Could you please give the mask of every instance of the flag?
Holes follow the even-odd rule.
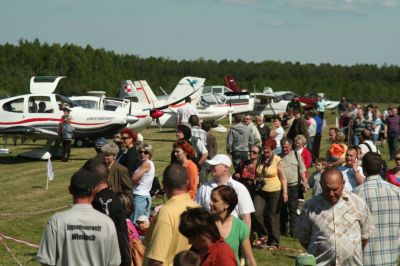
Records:
[[[47,164],[47,176],[49,181],[53,180],[54,178],[53,168],[52,163],[50,158],[49,157]]]

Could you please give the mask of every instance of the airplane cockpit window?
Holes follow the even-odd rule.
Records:
[[[219,104],[225,104],[227,100],[227,98],[226,97],[222,95],[217,95],[219,96],[215,95]]]
[[[231,92],[231,90],[225,87],[224,86],[223,93],[230,92]]]
[[[217,104],[217,100],[215,96],[212,94],[208,94],[206,95],[202,95],[201,98],[202,101],[208,104]]]
[[[34,96],[35,100],[38,105],[37,113],[53,113],[54,111],[54,109],[52,105],[51,100],[49,96]],[[29,109],[31,108],[29,105]],[[31,98],[33,98],[32,96]]]
[[[87,109],[98,109],[97,103],[96,101],[86,100],[73,100],[74,106],[80,106]]]
[[[213,92],[212,91],[212,87],[208,86],[207,86],[203,88],[202,94],[205,94]]]
[[[106,99],[105,101],[104,99],[104,110],[115,111],[117,108],[122,106],[123,105],[123,101],[119,101],[110,99]]]
[[[24,102],[24,98],[17,98],[19,99],[12,100],[8,102],[3,105],[3,110],[8,112],[23,113]]]
[[[38,105],[37,105],[35,97],[31,96],[32,97],[29,97],[28,105],[28,109],[29,113],[37,113],[38,109]]]
[[[223,90],[223,88],[219,87],[215,87],[217,88],[213,88],[213,93],[220,94],[222,94]]]

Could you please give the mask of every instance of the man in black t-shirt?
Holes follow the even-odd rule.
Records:
[[[112,191],[108,184],[109,182],[109,170],[102,161],[95,158],[88,160],[82,168],[96,174],[100,179],[100,183],[96,186],[97,192],[95,197],[92,203],[93,208],[105,214],[110,217],[113,221],[115,225],[117,233],[119,248],[121,256],[121,265],[127,266],[131,266],[131,260],[127,226],[126,219],[126,215],[122,203],[117,194]]]

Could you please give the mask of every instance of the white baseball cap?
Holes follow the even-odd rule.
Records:
[[[207,160],[206,162],[211,165],[215,165],[222,164],[228,167],[230,167],[232,163],[231,164],[231,160],[228,155],[222,154],[216,154],[211,160]]]
[[[149,223],[149,220],[147,216],[146,215],[142,215],[138,217],[137,220],[138,222],[142,222]]]

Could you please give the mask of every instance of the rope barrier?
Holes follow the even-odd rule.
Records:
[[[8,246],[4,239],[10,240],[33,248],[39,248],[39,245],[31,243],[27,241],[17,239],[13,237],[7,236],[0,232],[0,240],[12,258],[13,258],[17,265],[22,266],[21,262],[17,259],[15,255],[12,251]],[[45,214],[64,209],[68,208],[72,205],[66,205],[64,206],[63,206],[51,209],[35,211],[22,212],[10,213],[0,213],[0,217],[14,217],[29,216],[33,216]]]
[[[23,266],[22,265],[18,260],[15,255],[11,250],[3,239],[3,238],[0,234],[0,240],[3,244],[8,252],[19,266]]]
[[[0,213],[0,217],[13,217],[30,216],[34,216],[49,213],[60,210],[65,209],[71,206],[72,205],[67,205],[63,206],[51,209],[35,211],[20,212],[10,213]]]
[[[33,248],[39,248],[39,245],[31,243],[27,241],[21,240],[5,235],[4,234],[0,232],[0,238],[8,239],[9,240],[22,244],[26,245]]]

